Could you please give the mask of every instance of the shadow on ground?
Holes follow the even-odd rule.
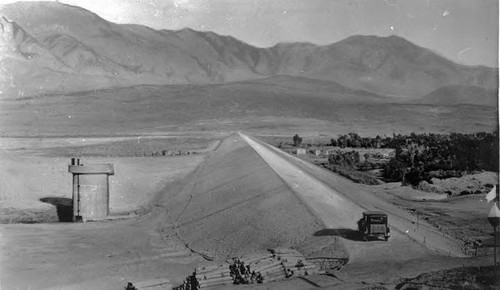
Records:
[[[55,206],[56,206],[58,218],[59,222],[72,222],[73,210],[73,204],[72,199],[59,197],[43,197],[45,198],[40,198],[40,201],[51,204]]]
[[[314,236],[336,236],[344,238],[349,240],[356,241],[366,242],[371,241],[380,241],[380,238],[373,236],[366,236],[366,237],[360,232],[359,231],[350,229],[343,228],[341,229],[323,229],[318,231],[314,233]]]
[[[341,228],[343,229],[323,229],[318,231],[314,233],[314,236],[338,236],[347,239],[355,241],[365,241],[363,235],[363,234],[356,230]]]

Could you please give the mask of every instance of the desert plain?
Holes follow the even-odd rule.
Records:
[[[495,133],[498,139],[498,68],[459,65],[400,37],[355,36],[328,46],[289,42],[266,49],[253,47],[231,37],[186,29],[178,31],[155,30],[139,25],[119,25],[105,20],[87,10],[59,3],[16,3],[2,7],[2,71],[10,74],[2,79],[0,105],[0,289],[124,289],[128,282],[164,278],[177,287],[198,267],[216,265],[236,257],[265,253],[272,248],[291,248],[309,258],[338,263],[324,273],[262,284],[219,286],[215,289],[404,289],[497,287],[492,273],[493,233],[486,217],[491,207],[484,195],[498,182],[498,171],[476,170],[459,177],[435,182],[451,193],[435,192],[378,177],[375,185],[361,184],[319,165],[327,161],[308,151],[303,155],[291,154],[294,134],[301,135],[303,148],[332,146],[331,139],[350,132],[369,138],[412,134]],[[79,158],[85,164],[114,164],[115,173],[109,177],[109,217],[104,221],[72,223],[72,175],[67,171],[71,158]],[[367,209],[388,213],[391,236],[389,241],[361,238],[356,223]]]

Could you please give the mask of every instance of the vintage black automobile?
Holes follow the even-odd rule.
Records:
[[[365,211],[362,218],[358,222],[358,228],[359,232],[363,234],[363,239],[366,241],[370,237],[374,237],[378,238],[383,237],[387,241],[390,235],[390,230],[388,226],[388,218],[386,213],[379,211]]]

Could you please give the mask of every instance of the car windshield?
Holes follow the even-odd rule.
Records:
[[[386,222],[386,221],[385,217],[370,217],[369,220],[370,218],[370,223],[375,224],[385,224]]]

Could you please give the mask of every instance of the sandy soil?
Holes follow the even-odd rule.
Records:
[[[1,222],[50,222],[58,220],[56,208],[53,204],[42,202],[41,198],[60,198],[64,201],[72,198],[72,176],[68,171],[68,165],[71,161],[67,158],[23,155],[12,153],[0,153],[0,203]],[[203,159],[202,155],[185,156],[162,158],[137,158],[133,157],[105,158],[82,158],[82,163],[95,164],[114,164],[115,174],[109,177],[110,193],[110,213],[115,214],[138,210],[146,206],[166,184],[184,176],[196,168]]]
[[[441,179],[434,178],[431,180],[433,185],[429,185],[431,191],[439,193],[445,193],[452,196],[456,196],[472,194],[484,194],[489,192],[494,185],[498,184],[498,173],[492,172],[480,172],[482,173],[471,174],[458,178],[450,178],[439,180]]]
[[[167,278],[176,284],[180,284],[187,273],[203,261],[198,255],[194,255],[176,239],[162,234],[158,224],[162,221],[161,214],[155,214],[153,218],[109,222],[78,224],[61,223],[49,224],[0,225],[1,243],[0,273],[2,289],[122,289],[128,281],[146,280],[159,277]]]
[[[375,188],[381,189],[384,191],[390,193],[391,197],[388,198],[394,198],[406,200],[424,201],[427,200],[440,200],[449,198],[448,194],[444,193],[427,192],[419,190],[414,189],[410,186],[402,186],[401,182],[390,182],[379,185],[372,187]]]
[[[480,194],[461,196],[451,198],[431,199],[433,198],[419,199],[409,198],[415,190],[395,184],[385,184],[379,186],[373,187],[373,194],[385,199],[401,208],[405,209],[420,221],[425,221],[446,234],[454,237],[462,242],[464,246],[464,250],[468,255],[481,256],[492,254],[493,236],[493,230],[486,218],[493,204],[486,202],[484,194]],[[416,191],[417,196],[424,197],[432,193],[420,192]]]
[[[184,208],[177,208],[176,197],[184,198],[183,194],[192,190],[193,180],[209,183],[214,180],[212,175],[203,180],[199,180],[200,173],[214,173],[221,178],[236,169],[244,169],[239,173],[248,173],[258,168],[241,166],[244,162],[227,167],[223,165],[232,163],[225,159],[228,147],[222,147],[209,158],[212,162],[225,160],[230,163],[218,164],[220,169],[226,169],[218,173],[213,170],[206,164],[187,176],[166,185],[154,206],[151,213],[143,217],[125,221],[102,222],[79,224],[45,224],[27,225],[18,224],[0,225],[1,241],[1,285],[7,289],[18,287],[22,289],[34,288],[39,289],[53,288],[76,289],[122,289],[128,280],[145,280],[157,277],[168,277],[175,284],[180,284],[193,268],[208,263],[187,249],[171,229],[176,220],[170,218]],[[270,188],[262,188],[268,198],[258,203],[262,208],[260,212],[271,211],[279,204],[280,198],[266,205],[269,197],[277,191],[265,192]],[[292,287],[286,286],[280,289],[302,289],[310,284],[306,282],[294,281]],[[335,240],[335,238],[316,237],[317,248],[326,247],[325,240]],[[259,238],[258,231],[254,231],[252,235],[245,237],[241,243],[251,244],[252,239]],[[310,226],[302,222],[303,230],[313,231],[315,222],[312,218]],[[288,219],[287,213],[280,210],[274,215],[284,220]],[[283,229],[279,234],[292,235],[294,228]],[[261,160],[254,154],[240,161]],[[266,218],[256,216],[262,220],[262,229],[267,229]],[[264,247],[281,243],[272,239]],[[251,148],[245,145],[244,151],[255,154]],[[300,216],[308,210],[302,206],[303,212],[296,212]],[[254,209],[255,203],[248,207],[249,212]],[[242,197],[246,196],[246,189],[242,188]],[[234,155],[240,155],[242,151],[235,150]],[[261,177],[264,182],[268,176],[264,174]],[[230,220],[227,215],[222,215],[223,219]],[[300,235],[296,235],[298,240],[303,239]],[[235,149],[243,148],[234,145]],[[232,143],[225,146],[233,147]],[[253,243],[254,247],[260,240]],[[259,176],[259,170],[254,172]],[[220,234],[214,230],[214,235]],[[280,240],[287,240],[285,236]],[[216,156],[225,157],[221,159]],[[208,167],[206,171],[201,170]]]
[[[0,273],[2,289],[48,289],[123,289],[128,280],[144,280],[160,277],[169,278],[174,285],[181,283],[194,267],[212,263],[200,257],[219,258],[262,250],[275,246],[287,246],[298,249],[308,256],[328,254],[332,257],[351,256],[349,264],[333,276],[309,277],[310,281],[299,279],[252,287],[229,286],[224,289],[311,289],[319,285],[336,289],[357,289],[379,287],[393,288],[405,278],[412,278],[423,272],[451,268],[460,265],[484,265],[491,257],[465,258],[447,257],[456,253],[455,239],[446,235],[436,236],[435,228],[388,201],[401,200],[380,188],[358,185],[309,163],[290,156],[252,139],[253,147],[236,134],[227,138],[193,171],[165,183],[149,214],[129,220],[78,224],[18,224],[0,225]],[[322,200],[335,207],[337,202],[356,211],[363,209],[381,209],[388,212],[393,235],[389,242],[375,241],[364,242],[351,233],[357,219],[349,224],[351,217],[337,216],[338,220],[331,219]],[[334,231],[328,226],[345,227],[343,231]],[[309,201],[309,197],[315,199],[315,203]]]

